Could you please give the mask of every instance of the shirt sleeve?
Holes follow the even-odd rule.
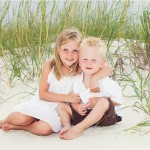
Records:
[[[103,80],[101,84],[100,82],[100,88],[102,91],[104,95],[104,96],[108,97],[115,102],[119,104],[123,104],[123,101],[121,88],[117,82],[109,78],[107,78]]]

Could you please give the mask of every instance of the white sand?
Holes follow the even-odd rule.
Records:
[[[66,150],[64,149],[70,150],[83,149],[92,150],[90,149],[98,150],[102,149],[103,150],[142,150],[142,149],[147,150],[150,148],[149,144],[150,138],[150,134],[147,134],[143,136],[139,133],[135,133],[131,134],[132,130],[129,132],[123,130],[126,129],[137,123],[143,119],[144,115],[143,114],[133,110],[133,107],[130,107],[123,110],[123,120],[122,122],[110,127],[94,127],[87,129],[83,135],[82,136],[70,141],[67,141],[60,139],[57,133],[47,136],[37,136],[30,133],[26,131],[12,131],[6,132],[2,130],[0,130],[0,149],[3,150],[34,150],[32,149],[41,150]],[[14,102],[14,98],[12,98],[13,100],[4,103],[0,105],[0,120],[4,117],[10,112],[14,105],[16,105],[16,102]],[[125,98],[125,106],[129,106],[133,104],[134,103],[134,99],[129,98]],[[27,96],[25,99],[28,100]]]
[[[0,129],[0,149],[3,150],[34,150],[32,149],[39,150],[75,150],[79,149],[79,150],[83,149],[90,150],[130,150],[150,150],[150,134],[143,135],[143,133],[135,132],[137,133],[130,133],[134,130],[130,130],[129,132],[123,130],[131,127],[136,124],[143,120],[145,116],[142,112],[137,112],[132,106],[137,99],[137,98],[124,97],[124,107],[131,106],[127,108],[122,110],[123,116],[123,121],[113,126],[109,127],[93,127],[86,130],[82,136],[77,138],[73,140],[68,141],[60,139],[57,133],[47,136],[37,136],[30,133],[26,131],[12,131],[6,132]],[[23,83],[18,81],[13,88],[9,88],[4,81],[6,81],[6,77],[3,72],[4,70],[0,67],[0,75],[2,80],[0,80],[0,119],[2,119],[10,113],[14,106],[23,101],[31,99],[33,95],[28,95],[28,92],[35,93],[37,83],[33,82],[28,83],[28,85],[24,85]],[[130,86],[124,91],[126,95],[133,95],[133,90]]]

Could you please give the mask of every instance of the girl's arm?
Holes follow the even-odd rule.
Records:
[[[68,102],[72,103],[76,101],[80,100],[80,98],[78,94],[58,94],[51,92],[48,91],[50,85],[47,83],[48,75],[50,72],[51,71],[50,66],[51,61],[50,60],[46,62],[43,67],[42,72],[39,83],[39,95],[40,99],[47,101],[54,102]]]
[[[93,75],[90,82],[90,86],[91,92],[99,92],[100,91],[98,83],[99,80],[104,78],[112,74],[113,70],[111,66],[106,62],[105,62],[103,66],[97,73]]]

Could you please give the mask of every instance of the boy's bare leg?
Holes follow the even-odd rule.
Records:
[[[15,130],[23,130],[28,131],[34,134],[39,135],[48,135],[52,133],[53,133],[53,131],[49,124],[43,121],[36,121],[28,125],[14,125],[7,123],[2,126],[2,128],[4,131]]]
[[[90,113],[83,121],[76,125],[67,132],[65,134],[64,133],[62,138],[67,139],[65,140],[70,140],[80,136],[87,128],[93,125],[99,121],[103,116],[105,112],[109,107],[109,103],[107,99],[103,98],[101,98],[101,99],[97,101],[96,105],[95,105]]]
[[[59,105],[57,110],[60,117],[61,121],[63,127],[59,134],[60,138],[63,138],[63,134],[67,132],[71,127],[71,118],[72,114],[70,106],[67,104],[61,104]]]
[[[26,125],[30,124],[34,121],[36,120],[36,119],[30,116],[22,114],[22,113],[17,112],[13,112],[7,116],[4,120],[0,120],[0,127],[1,129],[3,125],[7,123],[9,124],[16,125]]]

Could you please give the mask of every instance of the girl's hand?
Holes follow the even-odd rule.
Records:
[[[81,103],[81,104],[78,105],[78,107],[77,112],[82,116],[86,115],[87,109],[86,105]]]
[[[81,101],[80,96],[77,94],[67,94],[65,97],[66,102],[73,103],[80,103]]]
[[[86,103],[87,108],[93,108],[97,102],[100,98],[98,97],[93,97],[91,98],[90,98],[87,104]]]

